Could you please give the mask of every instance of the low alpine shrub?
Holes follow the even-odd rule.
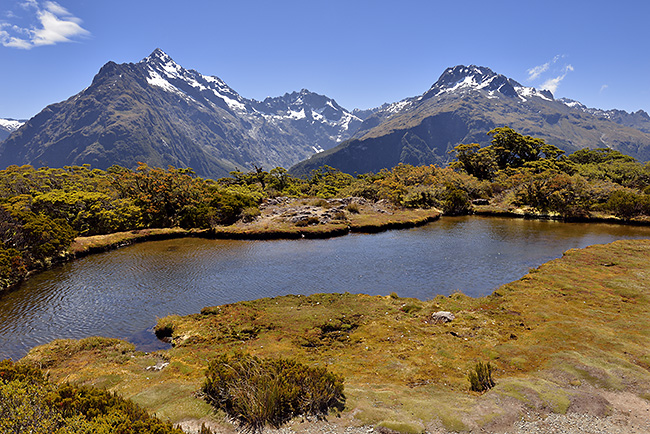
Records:
[[[470,371],[468,375],[468,379],[470,383],[470,390],[478,392],[483,392],[492,388],[495,384],[492,378],[492,368],[488,361],[487,363],[478,362],[475,367],[473,371]]]
[[[301,415],[323,419],[331,409],[339,411],[343,409],[345,401],[343,379],[323,368],[313,368],[290,359],[262,359],[255,356],[239,353],[233,355],[222,355],[210,362],[206,374],[206,379],[202,388],[206,400],[215,408],[223,411],[230,417],[237,420],[243,430],[250,432],[261,432],[266,425],[278,428],[295,416]]]

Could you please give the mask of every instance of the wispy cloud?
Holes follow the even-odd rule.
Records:
[[[554,92],[555,93],[560,84],[566,77],[569,72],[574,71],[573,66],[562,61],[562,59],[566,58],[566,55],[556,55],[553,59],[541,65],[535,66],[527,70],[529,82],[537,81],[542,83],[536,87]]]
[[[38,2],[37,0],[26,0],[18,4],[36,22],[28,27],[22,27],[5,22],[0,23],[0,43],[6,47],[25,49],[30,49],[37,46],[52,45],[64,42],[72,42],[74,38],[87,36],[91,33],[81,26],[82,21],[73,15],[64,7],[53,1]],[[9,18],[16,18],[15,12],[9,12],[5,16]]]
[[[528,81],[533,81],[537,79],[541,75],[545,72],[548,71],[551,66],[564,56],[556,55],[552,60],[541,65],[535,66],[527,70],[528,75]]]
[[[572,65],[569,64],[564,67],[562,74],[556,77],[547,80],[541,85],[541,89],[545,89],[550,91],[554,94],[561,82],[566,77],[568,73],[574,71],[574,69]]]
[[[600,93],[604,92],[609,86],[607,84],[603,84],[600,89]]]

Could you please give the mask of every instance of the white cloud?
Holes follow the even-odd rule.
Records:
[[[38,21],[38,25],[34,25],[28,28],[23,28],[13,25],[10,27],[13,33],[13,35],[6,30],[0,31],[0,42],[3,46],[8,47],[24,49],[30,49],[37,46],[52,45],[63,42],[72,42],[74,38],[78,37],[89,36],[90,32],[85,29],[80,25],[82,21],[78,18],[73,16],[68,10],[59,4],[53,1],[48,1],[44,2],[42,7],[36,0],[26,0],[19,5],[27,10],[34,10],[35,16]],[[8,28],[7,23],[2,23],[2,28]]]
[[[8,32],[0,30],[0,40],[3,46],[15,48],[26,49],[31,49],[31,44],[26,40],[10,36]]]
[[[550,63],[548,62],[546,63],[532,68],[527,71],[529,75],[528,80],[531,81],[535,80],[537,78],[543,73],[549,69]]]
[[[541,89],[545,89],[551,91],[554,95],[561,82],[566,76],[570,72],[575,71],[572,65],[569,64],[564,67],[562,74],[554,78],[548,79],[541,85]]]
[[[554,64],[560,59],[564,57],[563,55],[556,55],[552,60],[541,65],[535,66],[527,70],[527,72],[529,75],[527,80],[532,81],[536,80],[541,75],[545,72]]]
[[[609,86],[607,84],[603,84],[600,89],[600,91],[601,93],[605,91]]]
[[[57,3],[51,1],[47,1],[45,4],[45,9],[46,9],[54,14],[61,16],[70,16],[71,14],[63,7]]]

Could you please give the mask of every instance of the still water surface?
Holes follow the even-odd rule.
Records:
[[[375,234],[354,235],[324,240],[240,241],[226,240],[182,239],[143,243],[70,262],[32,277],[19,288],[0,297],[0,358],[20,358],[32,347],[59,338],[79,338],[96,335],[129,339],[145,351],[164,347],[155,338],[151,330],[157,318],[172,314],[184,315],[198,312],[204,307],[245,300],[289,294],[311,294],[321,292],[344,292],[388,295],[394,290],[398,295],[425,299],[459,290],[471,296],[485,296],[502,284],[518,279],[530,269],[561,255],[565,250],[627,238],[650,238],[650,228],[599,224],[580,224],[512,219],[470,217],[444,218],[423,227]]]

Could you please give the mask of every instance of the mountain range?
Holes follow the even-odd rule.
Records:
[[[305,174],[316,167],[328,165],[350,173],[374,172],[400,164],[445,164],[454,157],[449,152],[460,143],[489,144],[488,130],[506,125],[523,134],[534,136],[569,152],[586,147],[610,147],[643,161],[650,160],[650,116],[642,110],[635,112],[593,109],[570,99],[555,99],[551,92],[527,87],[486,67],[460,65],[446,70],[424,94],[366,110],[347,111],[330,98],[305,90],[259,101],[244,98],[218,77],[205,75],[179,65],[159,48],[150,55],[137,63],[118,64],[109,62],[101,68],[89,87],[65,101],[50,105],[28,121],[0,121],[0,128],[12,133],[0,144],[0,168],[13,164],[57,167],[86,164],[103,170],[115,164],[132,168],[140,161],[153,166],[191,167],[202,177],[218,178],[236,169],[247,171],[255,168],[292,167],[293,174]]]
[[[508,126],[520,133],[540,138],[568,152],[587,147],[591,148],[604,147],[615,149],[643,161],[650,160],[650,117],[642,110],[633,113],[617,110],[591,109],[576,101],[565,99],[555,99],[550,91],[527,87],[486,67],[460,65],[446,69],[433,86],[422,95],[384,106],[366,118],[352,139],[296,165],[290,170],[295,174],[304,174],[317,167],[328,165],[350,173],[374,172],[403,163],[416,165],[448,163],[453,157],[453,148],[460,143],[478,143],[486,146],[492,138],[485,133],[497,127]]]
[[[215,178],[228,175],[233,169],[250,170],[256,165],[268,169],[278,166],[288,167],[317,152],[321,152],[352,136],[363,120],[341,107],[332,99],[305,90],[259,101],[243,98],[219,78],[183,68],[160,49],[156,49],[152,54],[138,63],[118,64],[111,61],[101,68],[89,87],[65,101],[48,106],[0,144],[0,166],[27,164],[56,167],[86,164],[103,169],[115,164],[133,168],[139,160],[154,166],[192,167],[200,176]]]

